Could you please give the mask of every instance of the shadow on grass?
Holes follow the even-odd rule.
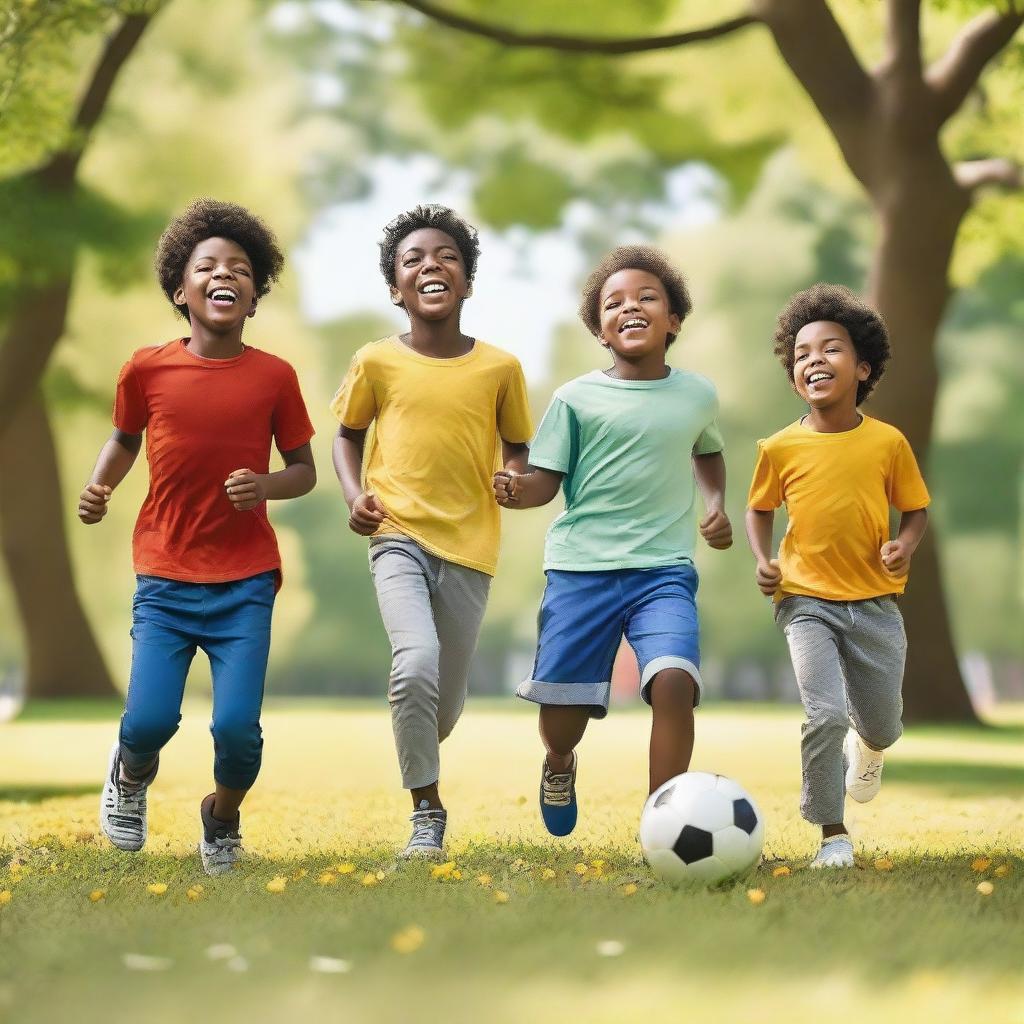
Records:
[[[43,785],[8,785],[0,782],[0,802],[11,802],[37,804],[50,799],[82,796],[100,793],[102,786],[97,784]]]
[[[934,787],[950,795],[977,795],[981,794],[998,795],[1018,795],[1024,788],[1024,767],[993,763],[944,763],[924,761],[901,761],[895,758],[885,764],[885,781]]]
[[[92,699],[38,700],[28,701],[13,723],[80,721],[117,721],[123,709],[123,698],[98,698]]]

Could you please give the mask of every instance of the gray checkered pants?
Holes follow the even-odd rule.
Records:
[[[906,649],[903,621],[894,597],[886,596],[851,602],[828,601],[804,596],[785,598],[775,609],[776,621],[786,636],[805,714],[801,741],[802,777],[801,813],[808,822],[820,825],[842,823],[845,794],[844,738],[851,723],[863,740],[874,749],[882,750],[892,745],[902,733],[902,682]]]

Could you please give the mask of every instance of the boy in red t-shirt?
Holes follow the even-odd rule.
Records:
[[[147,840],[146,792],[157,772],[160,751],[177,730],[186,675],[198,647],[209,656],[213,678],[214,791],[202,801],[200,851],[204,869],[212,876],[230,870],[241,854],[239,806],[261,767],[262,735],[259,721],[269,649],[272,608],[281,577],[278,546],[266,512],[266,500],[293,498],[309,493],[317,480],[309,441],[314,433],[292,367],[280,358],[242,343],[243,325],[280,273],[284,258],[271,231],[249,211],[232,204],[200,198],[166,228],[157,248],[156,269],[165,294],[190,324],[190,337],[136,351],[120,372],[113,413],[114,432],[101,451],[91,478],[79,498],[78,515],[85,525],[102,520],[112,492],[134,464],[145,432],[151,483],[132,538],[137,587],[133,603],[131,675],[118,743],[113,747],[101,799],[102,832],[120,849],[138,851]],[[269,472],[271,439],[281,453],[286,468]]]

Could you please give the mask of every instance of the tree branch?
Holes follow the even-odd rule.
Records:
[[[1012,190],[1024,189],[1024,170],[1014,161],[1004,158],[987,158],[960,162],[953,165],[953,176],[958,185],[965,190],[972,193],[984,186],[999,186]]]
[[[988,11],[971,20],[954,40],[945,54],[928,69],[926,79],[936,98],[940,116],[943,122],[956,112],[979,79],[986,66],[1007,45],[1024,21],[1024,11],[1017,11],[1015,3],[1010,11],[1003,13],[994,10]]]
[[[922,0],[887,0],[887,27],[888,59],[891,66],[906,75],[916,75],[920,73],[921,65],[920,10]]]
[[[447,10],[429,0],[394,0],[450,28],[510,46],[543,48],[564,52],[619,55],[673,48],[682,45],[716,39],[755,23],[759,20],[752,15],[743,15],[698,29],[656,36],[620,38],[525,32],[494,25]]]

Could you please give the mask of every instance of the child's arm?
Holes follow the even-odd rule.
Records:
[[[285,464],[285,469],[266,474],[257,474],[246,468],[231,471],[224,485],[227,495],[237,511],[249,511],[266,500],[279,500],[300,497],[312,490],[316,482],[316,472],[310,442],[298,448],[280,452]]]
[[[367,429],[356,430],[340,425],[333,444],[333,464],[350,512],[348,524],[352,531],[362,536],[372,536],[385,517],[385,510],[373,493],[363,491],[361,481],[363,453]]]
[[[781,574],[777,560],[771,557],[774,511],[765,511],[748,508],[745,517],[746,532],[751,549],[757,561],[756,578],[757,584],[763,595],[772,596],[776,592],[781,582]]]
[[[80,494],[78,509],[78,515],[81,522],[87,525],[97,523],[105,516],[112,491],[120,483],[130,470],[141,448],[142,434],[128,434],[116,428],[101,450],[89,482]]]
[[[494,487],[497,503],[505,508],[527,508],[538,507],[551,501],[558,492],[564,473],[529,466],[526,472],[521,472],[507,468],[494,474]]]
[[[705,504],[706,514],[699,524],[700,533],[711,548],[723,550],[732,546],[732,529],[730,521],[724,509],[726,478],[726,471],[724,458],[721,451],[707,454],[693,454],[692,459],[694,475]]]
[[[927,527],[928,516],[926,508],[922,508],[902,513],[897,539],[883,545],[880,550],[884,570],[888,575],[896,576],[906,574],[910,561]]]
[[[522,442],[509,442],[502,439],[502,455],[504,469],[521,474],[527,471],[528,464],[529,446]]]

